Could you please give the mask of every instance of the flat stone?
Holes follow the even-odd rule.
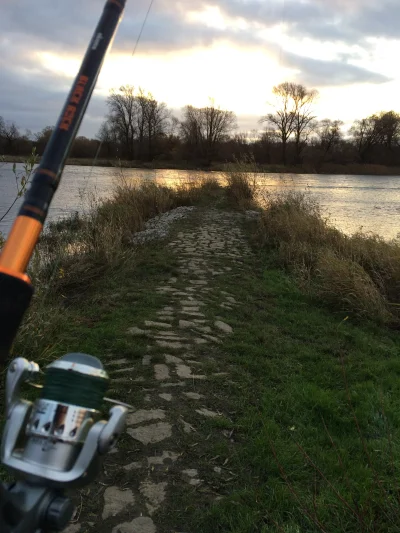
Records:
[[[202,344],[206,344],[209,342],[205,339],[201,338],[194,338],[194,340],[195,344],[199,344],[198,345]]]
[[[105,520],[111,516],[115,516],[121,512],[125,509],[127,505],[134,504],[135,501],[134,496],[131,490],[121,490],[117,487],[107,487],[104,493],[104,500],[105,504],[102,515],[102,519]]]
[[[192,300],[185,300],[180,302],[181,305],[184,306],[203,306],[205,305],[204,302],[202,302],[194,299]]]
[[[222,470],[221,467],[215,466],[213,469],[215,473],[220,474],[221,474]]]
[[[178,459],[179,455],[179,454],[169,451],[163,451],[161,456],[156,456],[148,457],[147,459],[149,466],[152,465],[163,465],[165,461],[170,462],[174,462]]]
[[[161,384],[162,389],[163,388],[176,387],[180,386],[181,387],[186,385],[186,383],[184,382],[171,382],[169,383],[165,383]]]
[[[168,282],[169,283],[175,283],[177,282],[177,278],[175,277],[171,277]]]
[[[145,325],[148,327],[152,327],[163,328],[167,329],[172,327],[171,324],[161,322],[157,322],[145,320]]]
[[[124,470],[129,472],[130,471],[137,470],[142,468],[142,463],[138,462],[133,462],[127,465],[124,465],[123,468]]]
[[[156,313],[159,317],[164,316],[169,316],[169,317],[173,315],[174,314],[173,311],[159,311]]]
[[[172,394],[166,393],[161,393],[163,394],[159,394],[159,397],[169,402],[172,401],[172,397],[173,398]]]
[[[206,334],[203,335],[204,338],[216,343],[221,344],[222,341],[218,338],[217,337]]]
[[[165,499],[166,493],[167,482],[153,483],[147,480],[140,484],[139,490],[143,496],[147,499],[146,506],[151,516],[159,508]]]
[[[168,423],[164,422],[160,422],[155,424],[144,426],[136,428],[127,428],[127,432],[131,437],[145,445],[152,443],[160,442],[172,436],[172,426]]]
[[[206,378],[206,376],[204,375],[196,375],[192,374],[192,372],[189,366],[183,364],[179,364],[176,368],[177,374],[180,378],[187,379],[197,379],[202,380]]]
[[[210,326],[196,326],[196,330],[197,330],[203,333],[212,333],[212,330]]]
[[[162,336],[156,335],[154,338],[157,340],[172,342],[181,342],[185,340],[184,338],[176,336],[169,336],[171,335]]]
[[[112,533],[156,533],[156,527],[152,519],[148,517],[139,517],[130,522],[126,522],[116,526],[112,529]]]
[[[196,410],[196,412],[202,415],[210,418],[214,418],[221,415],[217,415],[219,414],[215,412],[207,409],[205,408],[200,409]]]
[[[205,315],[199,312],[191,311],[180,311],[180,314],[187,315],[187,316],[200,317],[204,317]]]
[[[183,360],[180,358],[172,355],[166,354],[165,355],[165,359],[166,363],[171,364],[178,364],[183,363]]]
[[[144,422],[160,419],[165,419],[165,412],[160,409],[156,409],[148,410],[140,409],[135,412],[127,415],[126,422],[127,426],[135,425]]]
[[[137,327],[132,327],[127,330],[128,335],[129,334],[135,336],[145,336],[150,332]]]
[[[170,330],[162,330],[164,331],[159,331],[155,332],[155,336],[165,338],[165,337],[172,338],[178,338],[178,334]]]
[[[81,525],[79,524],[72,524],[68,526],[67,527],[64,531],[64,533],[79,533],[81,529]]]
[[[182,471],[182,478],[188,483],[193,486],[198,486],[201,482],[201,480],[197,478],[198,474],[197,470],[193,469],[189,469]]]
[[[150,355],[145,355],[144,357],[143,355],[142,361],[142,365],[145,366],[149,366],[151,364],[151,360],[152,356]]]
[[[189,477],[193,478],[198,476],[198,471],[195,469],[185,469],[187,470],[183,470],[182,473],[183,474]]]
[[[180,342],[174,342],[163,340],[156,340],[156,344],[161,347],[165,348],[176,349],[180,349],[184,347],[184,345]]]
[[[233,332],[233,328],[229,325],[222,321],[218,320],[217,319],[214,323],[214,325],[222,331],[228,334],[232,333]]]
[[[193,426],[192,426],[181,418],[181,424],[182,422],[184,432],[188,434],[192,433],[194,430]]]
[[[191,399],[196,400],[200,400],[204,396],[198,393],[192,392],[185,392],[184,395]]]
[[[179,327],[183,329],[196,326],[195,325],[195,323],[190,321],[183,320],[179,320]]]
[[[200,308],[199,306],[183,306],[182,309],[182,311],[189,312],[196,311],[194,312],[199,312]]]
[[[169,378],[169,369],[167,365],[163,364],[155,364],[154,366],[155,378],[157,381],[161,381],[165,380]]]
[[[235,299],[236,298],[230,297],[232,296],[227,296],[226,299],[228,302],[233,303],[237,303]]]
[[[190,283],[194,285],[206,285],[208,284],[206,280],[191,280]]]

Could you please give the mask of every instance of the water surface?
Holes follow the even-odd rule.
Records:
[[[287,190],[308,191],[315,196],[323,208],[330,216],[332,223],[349,235],[360,229],[375,232],[387,239],[397,238],[400,229],[399,225],[400,207],[400,177],[394,176],[316,175],[259,174],[256,181],[261,191],[265,190],[276,192]],[[54,220],[88,208],[88,197],[94,194],[98,198],[105,198],[111,193],[113,185],[121,179],[121,171],[115,168],[66,166],[63,178],[50,208],[48,220]],[[170,170],[123,169],[123,174],[128,179],[144,179],[172,185],[181,181],[194,180],[210,175],[210,173],[195,171]],[[1,164],[0,169],[0,218],[15,198],[16,187],[11,164]],[[7,233],[22,200],[18,200],[15,206],[0,223],[0,231]],[[214,172],[215,177],[222,177],[222,173]],[[22,165],[17,165],[17,171],[22,172]]]

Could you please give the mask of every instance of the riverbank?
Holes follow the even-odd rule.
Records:
[[[400,176],[400,167],[370,164],[351,163],[347,164],[327,163],[316,165],[311,164],[293,165],[256,165],[260,173],[293,174],[323,174],[348,175]],[[131,161],[112,159],[99,159],[95,160],[90,158],[69,158],[66,165],[133,168],[155,170],[155,169],[176,170],[191,170],[217,172],[224,172],[230,164],[222,162],[213,162],[208,165],[200,165],[185,161],[171,161],[155,160],[150,162],[138,161]],[[23,156],[6,156],[1,156],[2,161],[8,163],[24,163],[27,157]],[[249,171],[251,172],[253,165],[249,163]]]
[[[397,532],[399,520],[398,458],[400,437],[400,340],[397,332],[343,310],[331,311],[328,304],[299,287],[298,278],[278,268],[276,246],[260,244],[260,217],[252,204],[251,188],[238,181],[228,190],[211,181],[196,189],[183,188],[175,193],[153,184],[133,193],[121,188],[114,200],[102,204],[87,224],[78,218],[55,225],[42,243],[42,252],[54,253],[44,276],[30,268],[39,291],[14,351],[44,364],[68,351],[84,351],[100,357],[113,378],[107,395],[133,405],[126,431],[115,452],[107,456],[102,474],[93,484],[76,493],[77,513],[67,533],[170,533],[177,530],[198,533],[358,532]],[[165,218],[144,227],[146,219],[191,206],[165,230]]]

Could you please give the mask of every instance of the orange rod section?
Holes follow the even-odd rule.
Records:
[[[0,271],[6,270],[16,273],[25,273],[27,267],[43,226],[38,220],[25,216],[18,216],[13,225],[10,233],[0,255]]]

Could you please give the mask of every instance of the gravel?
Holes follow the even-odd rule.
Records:
[[[193,205],[188,207],[179,207],[162,214],[149,220],[145,224],[145,228],[144,230],[133,235],[132,240],[132,244],[143,244],[149,241],[163,239],[167,237],[171,228],[171,225],[176,221],[187,217],[195,208]]]

